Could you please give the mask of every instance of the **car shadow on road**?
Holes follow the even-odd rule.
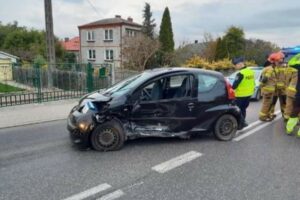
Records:
[[[215,141],[215,138],[209,134],[207,133],[203,134],[199,134],[191,136],[189,139],[184,139],[177,137],[168,138],[156,137],[152,137],[138,138],[133,140],[129,140],[125,142],[124,148],[130,148],[134,146],[137,147],[143,146],[145,147],[150,145],[151,146],[155,146],[171,144],[179,144],[177,145],[184,144],[188,144],[197,142],[198,143],[203,143]]]

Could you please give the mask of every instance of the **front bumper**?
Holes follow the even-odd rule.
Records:
[[[80,148],[86,148],[90,146],[90,140],[89,142],[90,135],[93,129],[93,120],[92,116],[94,116],[90,113],[84,114],[79,112],[75,110],[70,113],[67,120],[67,128],[69,132],[70,140],[71,138],[72,143]],[[88,128],[85,130],[83,130],[80,126],[81,123],[84,123]]]

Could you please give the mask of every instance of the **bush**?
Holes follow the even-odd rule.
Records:
[[[198,56],[193,56],[193,57],[187,60],[185,64],[186,67],[200,68],[204,69],[213,70],[221,71],[219,70],[229,70],[234,69],[234,65],[232,63],[230,59],[226,58],[221,60],[210,62],[207,60]],[[245,62],[246,66],[256,66],[255,62],[251,61],[247,61]]]

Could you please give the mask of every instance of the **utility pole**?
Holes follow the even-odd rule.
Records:
[[[55,66],[55,45],[53,29],[53,25],[52,8],[52,4],[51,0],[44,0],[45,11],[45,15],[46,33],[46,39],[47,51],[48,69],[48,87],[51,88],[53,87],[52,71]]]

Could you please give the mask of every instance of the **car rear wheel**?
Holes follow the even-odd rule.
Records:
[[[115,119],[110,121],[106,122],[96,127],[92,133],[91,138],[91,143],[93,148],[98,151],[112,151],[119,150],[123,145],[125,141],[125,134],[123,129],[119,122],[118,123]]]
[[[235,137],[238,127],[238,123],[236,118],[233,116],[229,114],[225,114],[219,118],[215,124],[214,130],[214,134],[217,139],[223,141],[228,141]]]

